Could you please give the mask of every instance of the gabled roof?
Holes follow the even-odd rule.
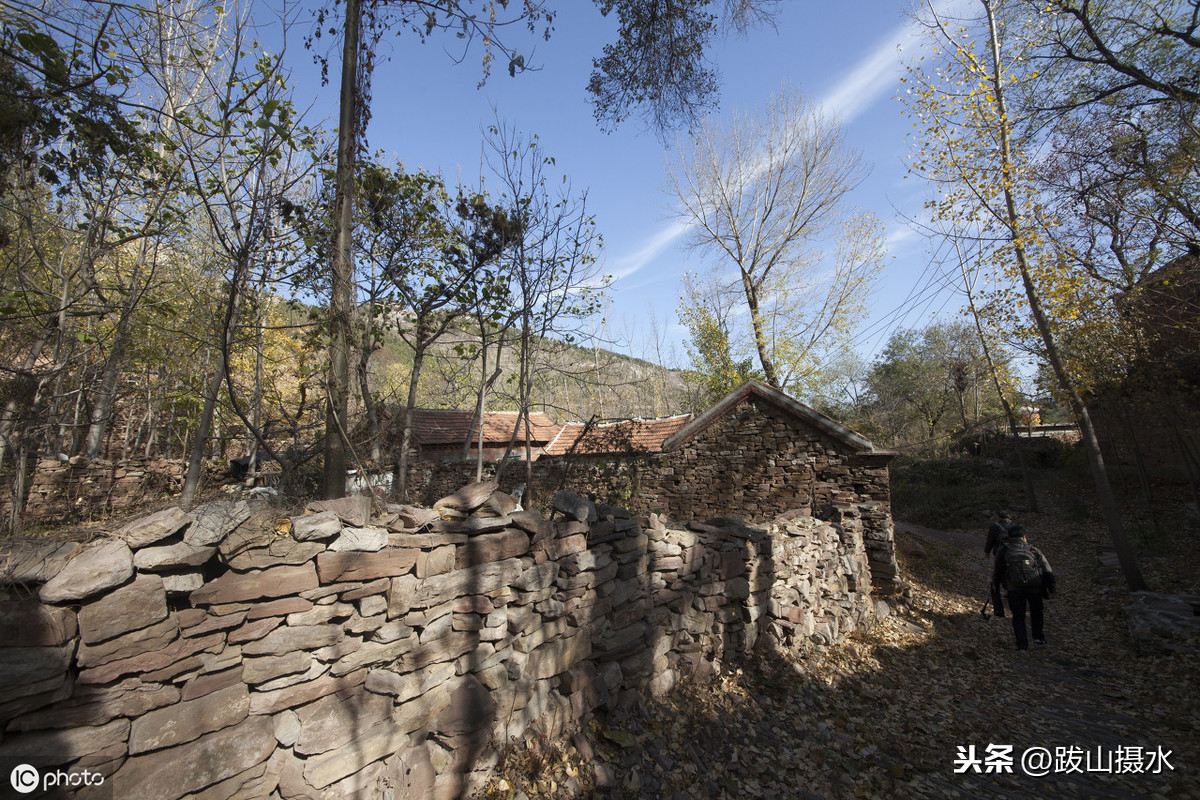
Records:
[[[886,453],[859,434],[781,391],[757,380],[750,380],[732,391],[665,441],[662,449],[668,451],[678,448],[690,439],[702,432],[749,397],[755,396],[765,400],[805,424],[823,433],[857,453]]]
[[[547,445],[544,451],[545,455],[618,453],[637,452],[661,452],[665,441],[688,423],[692,418],[691,413],[672,417],[649,419],[633,419],[593,424],[589,427],[587,423],[577,422],[565,423],[557,437]]]
[[[478,427],[472,424],[475,416],[474,411],[422,409],[413,409],[413,438],[423,445],[461,445],[470,437],[472,442],[478,441]],[[483,431],[485,444],[507,444],[515,426],[517,426],[517,442],[525,443],[525,427],[517,411],[490,411],[483,414]],[[556,436],[561,428],[543,412],[530,412],[530,441],[538,443],[548,442]]]

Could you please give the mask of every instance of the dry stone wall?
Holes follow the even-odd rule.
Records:
[[[76,457],[62,462],[51,459],[40,460],[32,474],[25,503],[25,513],[28,518],[44,524],[83,519],[90,515],[124,512],[148,500],[178,493],[182,487],[184,467],[181,461],[158,458],[135,458],[117,461],[91,460]],[[0,514],[6,516],[11,506],[11,490],[6,486],[0,501]]]
[[[643,519],[562,492],[551,519],[518,506],[491,483],[466,487],[430,509],[391,506],[381,517],[365,497],[309,504],[306,514],[290,517],[245,502],[217,501],[187,513],[172,508],[135,521],[93,542],[19,547],[4,562],[7,599],[0,603],[0,758],[104,777],[103,785],[82,789],[79,798],[434,798],[457,796],[495,764],[496,744],[530,732],[559,735],[583,723],[595,709],[643,692],[660,696],[682,681],[704,680],[757,645],[799,649],[828,645],[873,620],[866,549],[859,529],[798,516],[761,530],[725,520],[668,530],[655,514]]]

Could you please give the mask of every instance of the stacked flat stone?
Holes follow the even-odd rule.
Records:
[[[762,642],[800,650],[830,644],[870,620],[869,574],[861,532],[800,517],[761,530],[726,517],[671,530],[657,514],[644,518],[566,494],[555,499],[552,517],[521,509],[491,483],[466,486],[425,509],[401,506],[374,509],[367,497],[312,503],[303,515],[283,518],[267,506],[229,501],[157,512],[93,542],[24,549],[7,557],[8,599],[0,603],[1,756],[106,775],[102,796],[128,798],[239,798],[454,797],[486,777],[496,761],[496,746],[531,729],[555,737],[578,729],[599,706],[665,694],[682,681],[706,679]]]
[[[183,466],[179,460],[139,457],[114,461],[101,459],[89,460],[76,457],[62,462],[52,459],[40,459],[33,474],[26,498],[24,516],[40,523],[53,523],[84,518],[90,514],[108,514],[127,511],[148,500],[156,499],[168,493],[176,493],[182,488]],[[7,514],[11,507],[11,497],[0,498],[0,514]]]

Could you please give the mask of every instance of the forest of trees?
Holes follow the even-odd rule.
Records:
[[[557,403],[568,413],[629,413],[630,399],[610,384],[646,382],[642,369],[619,364],[590,337],[605,288],[596,266],[600,239],[584,190],[557,174],[536,137],[499,120],[483,136],[491,194],[372,154],[365,139],[375,54],[384,36],[405,31],[423,42],[443,35],[481,56],[483,78],[500,62],[514,75],[527,67],[521,44],[552,33],[556,13],[552,3],[457,0],[379,4],[329,2],[310,19],[262,22],[253,3],[160,2],[137,5],[81,1],[5,3],[0,10],[0,424],[0,471],[13,502],[7,528],[19,533],[26,481],[39,458],[162,456],[189,464],[181,502],[188,507],[199,488],[204,458],[289,453],[292,462],[324,456],[322,492],[340,495],[347,459],[382,461],[380,415],[393,404],[522,409]],[[597,57],[590,86],[599,123],[610,128],[634,115],[661,132],[690,121],[715,104],[717,85],[707,50],[719,37],[769,19],[774,0],[748,3],[688,2],[661,14],[649,0],[597,0],[597,10],[620,21],[616,41]],[[299,112],[279,54],[286,39],[303,39],[331,81],[341,75],[342,105],[336,131],[309,125]],[[645,403],[659,408],[679,385],[656,374]],[[269,45],[255,37],[271,29]]]
[[[664,139],[677,130],[666,182],[693,251],[706,265],[686,275],[678,317],[690,331],[688,384],[669,372],[618,360],[599,346],[604,289],[597,262],[601,240],[584,188],[557,174],[536,135],[498,119],[481,137],[488,187],[455,184],[372,151],[366,139],[376,52],[384,39],[402,31],[422,41],[447,36],[482,57],[482,78],[497,64],[515,75],[526,68],[523,43],[554,34],[555,8],[551,2],[480,0],[387,3],[331,2],[289,28],[342,91],[336,130],[309,125],[299,112],[280,58],[261,46],[254,4],[77,2],[6,2],[0,12],[0,471],[14,501],[8,527],[18,531],[24,481],[39,458],[162,456],[188,463],[184,505],[198,492],[204,458],[287,452],[321,463],[320,493],[336,495],[350,461],[391,463],[383,429],[409,431],[393,412],[419,406],[562,409],[564,416],[666,414],[701,406],[751,376],[790,390],[892,447],[928,445],[988,423],[1011,427],[1031,395],[1013,364],[1039,362],[1054,402],[1080,423],[1101,498],[1107,482],[1089,409],[1096,398],[1152,388],[1166,413],[1196,406],[1195,348],[1196,330],[1200,68],[1199,2],[979,0],[949,19],[935,2],[914,11],[927,43],[910,63],[899,97],[915,124],[910,174],[930,188],[925,212],[910,223],[933,240],[942,279],[962,297],[963,319],[897,332],[871,364],[856,356],[854,332],[885,258],[880,222],[847,202],[869,168],[832,121],[787,86],[761,112],[709,118],[719,83],[708,53],[720,37],[772,21],[778,2],[595,0],[596,10],[617,20],[617,39],[596,56],[589,90],[602,129],[636,117]],[[1177,439],[1196,483],[1200,468],[1196,431],[1177,413]],[[1119,515],[1104,501],[1117,539]]]

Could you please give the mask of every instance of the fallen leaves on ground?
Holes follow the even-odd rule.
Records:
[[[1047,649],[1017,654],[1010,620],[981,616],[989,565],[982,554],[927,540],[925,556],[904,563],[905,590],[890,601],[894,614],[835,648],[808,654],[762,654],[704,686],[684,685],[662,701],[602,714],[568,744],[531,739],[509,747],[483,797],[510,800],[577,797],[734,798],[1019,797],[1032,795],[1099,798],[1200,798],[1200,657],[1193,653],[1141,657],[1131,649],[1122,608],[1128,596],[1118,579],[1100,570],[1095,552],[1103,537],[1100,525],[1045,512],[1022,519],[1033,543],[1045,551],[1059,578],[1059,591],[1046,605]],[[1061,770],[1037,779],[1023,773],[1018,760],[1012,773],[954,773],[958,747],[974,746],[981,756],[989,744],[1011,745],[1018,758],[1028,747],[1073,748],[1101,757],[1122,748],[1169,751],[1171,767],[1158,773]],[[1143,569],[1155,590],[1197,592],[1196,534],[1179,525],[1172,540],[1142,559]]]

